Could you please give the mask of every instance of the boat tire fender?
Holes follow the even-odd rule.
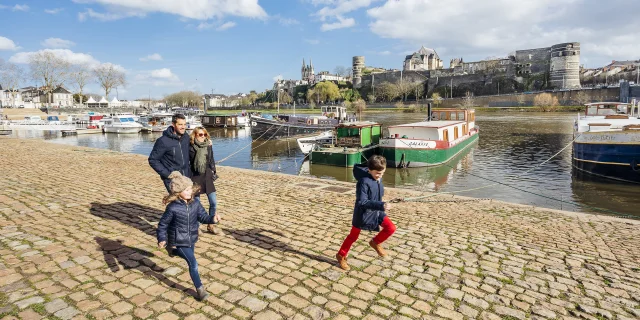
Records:
[[[630,165],[631,165],[632,170],[637,173],[640,173],[640,168],[638,168],[638,161],[635,159],[633,159]]]

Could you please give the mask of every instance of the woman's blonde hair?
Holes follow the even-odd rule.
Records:
[[[210,136],[207,130],[203,127],[198,127],[194,129],[190,135],[190,143],[193,144],[199,131],[203,131],[206,137],[210,139]]]
[[[168,195],[163,198],[163,204],[166,205],[180,198],[180,197],[179,193],[173,193]],[[192,201],[193,201],[194,197],[200,193],[201,187],[197,184],[194,183],[192,189],[192,194],[191,198],[188,202],[188,203]]]

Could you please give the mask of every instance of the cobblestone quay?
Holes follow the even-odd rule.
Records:
[[[333,257],[350,227],[354,190],[353,184],[225,167],[219,167],[218,197],[224,235],[202,234],[196,250],[203,281],[213,295],[205,302],[196,302],[185,261],[156,248],[155,227],[163,211],[163,185],[143,156],[48,143],[37,140],[0,139],[0,318],[5,319],[212,319],[559,319],[640,319],[640,228],[636,221],[535,208],[494,201],[451,203],[402,203],[389,212],[399,231],[386,243],[389,255],[381,260],[367,244],[368,234],[363,234],[348,257],[352,270],[344,273],[337,268]],[[416,196],[420,193],[388,188],[388,197]]]

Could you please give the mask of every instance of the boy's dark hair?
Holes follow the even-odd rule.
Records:
[[[367,166],[369,170],[373,170],[380,171],[385,169],[387,164],[386,158],[380,155],[374,155],[369,158],[367,162]]]
[[[172,118],[172,123],[175,124],[176,124],[178,119],[181,119],[186,121],[186,117],[182,114],[175,114]]]

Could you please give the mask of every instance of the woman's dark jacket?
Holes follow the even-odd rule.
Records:
[[[356,199],[352,222],[353,226],[362,230],[373,231],[380,231],[379,227],[386,215],[384,211],[384,202],[381,201],[384,194],[384,188],[381,182],[374,179],[370,174],[366,165],[355,165],[353,171],[353,176],[357,179],[356,190]]]
[[[209,194],[216,191],[215,186],[213,179],[213,176],[216,171],[215,159],[213,155],[212,146],[208,146],[207,151],[207,166],[204,174],[196,172],[194,162],[195,164],[196,148],[192,143],[189,150],[190,167],[192,174],[192,181],[197,184],[201,187],[201,193]]]
[[[168,246],[182,246],[189,247],[194,246],[198,239],[199,224],[215,224],[214,219],[215,215],[209,215],[202,206],[198,197],[194,197],[193,200],[188,203],[181,199],[176,200],[167,205],[166,209],[158,224],[157,233],[157,238],[158,242],[167,241]]]

